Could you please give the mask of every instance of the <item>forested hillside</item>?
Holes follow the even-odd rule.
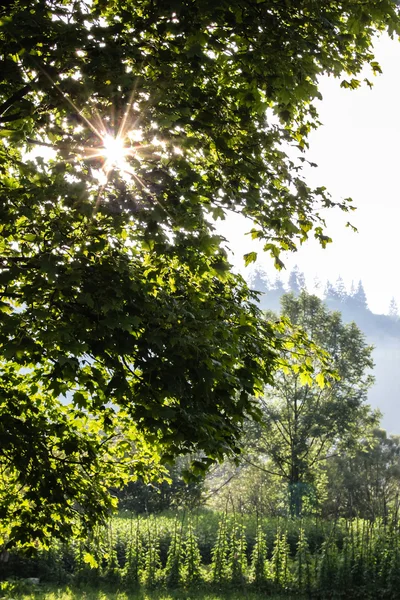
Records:
[[[329,309],[341,312],[343,321],[348,322],[354,321],[366,336],[368,342],[374,346],[373,356],[375,364],[374,371],[375,383],[369,392],[369,401],[372,406],[380,409],[383,414],[381,425],[391,433],[398,433],[400,429],[400,380],[398,374],[398,368],[400,356],[400,320],[396,303],[392,298],[388,308],[388,314],[375,314],[368,308],[368,300],[361,280],[355,284],[348,291],[341,277],[334,283],[328,281],[320,286],[315,292],[323,298]],[[296,266],[290,274],[287,284],[274,274],[272,279],[261,267],[255,271],[251,280],[251,287],[261,293],[259,300],[262,309],[280,311],[280,299],[284,293],[291,292],[298,295],[301,290],[307,287],[304,275]]]

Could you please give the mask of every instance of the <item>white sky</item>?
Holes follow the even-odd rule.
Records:
[[[356,91],[340,88],[340,80],[326,77],[322,79],[320,89],[324,99],[319,104],[320,119],[324,125],[310,136],[310,149],[306,158],[318,164],[318,169],[303,170],[310,185],[325,185],[335,201],[351,196],[357,208],[356,212],[327,211],[327,232],[334,241],[323,251],[313,239],[308,242],[295,254],[288,254],[283,258],[288,270],[280,273],[283,280],[296,263],[305,274],[310,285],[316,275],[323,281],[328,279],[334,282],[340,274],[349,288],[352,280],[362,279],[372,311],[386,313],[392,295],[400,303],[400,279],[398,275],[400,251],[400,199],[399,184],[400,166],[398,145],[400,141],[400,43],[385,36],[377,40],[375,45],[376,57],[384,72],[375,78],[367,70],[365,74],[375,84],[371,91],[366,84]],[[261,249],[243,233],[251,228],[241,217],[230,217],[217,227],[229,240],[234,253],[233,261],[247,277],[250,269],[243,270],[242,253]],[[259,261],[274,278],[275,273],[269,256],[260,252]],[[350,220],[360,232],[354,233],[343,225]]]

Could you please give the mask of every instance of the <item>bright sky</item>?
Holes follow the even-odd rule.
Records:
[[[318,168],[305,171],[308,183],[312,185],[325,185],[335,201],[351,196],[358,210],[350,214],[332,210],[327,216],[327,230],[333,241],[324,251],[312,239],[297,252],[283,257],[288,271],[281,273],[283,280],[296,263],[305,274],[310,286],[316,276],[324,281],[328,279],[334,282],[340,274],[349,288],[351,281],[362,279],[372,311],[386,314],[392,295],[400,303],[400,279],[398,275],[400,251],[400,194],[399,190],[400,154],[397,145],[400,141],[400,43],[385,36],[377,40],[375,47],[377,59],[383,70],[383,75],[373,77],[368,70],[365,74],[375,84],[371,91],[366,84],[356,91],[340,88],[340,80],[327,77],[321,80],[320,90],[324,99],[319,104],[320,119],[324,125],[311,135],[308,159],[318,164]],[[219,228],[228,239],[235,254],[233,260],[247,278],[250,269],[243,270],[242,254],[251,250],[259,250],[244,232],[251,229],[242,218],[228,218]],[[261,255],[259,262],[275,277],[272,262],[268,255]],[[344,227],[348,219],[359,229],[357,234]]]

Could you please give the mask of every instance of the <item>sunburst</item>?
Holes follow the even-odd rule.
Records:
[[[57,144],[27,138],[27,143],[47,147],[57,152],[59,150],[70,151],[69,156],[62,162],[101,160],[101,177],[97,177],[100,187],[94,210],[96,212],[112,172],[117,172],[126,180],[134,182],[168,214],[167,209],[161,205],[158,199],[141,178],[138,173],[137,164],[151,155],[160,155],[153,149],[154,142],[142,144],[143,133],[139,126],[140,114],[133,115],[132,110],[134,106],[133,100],[135,93],[134,89],[127,104],[118,129],[111,126],[115,119],[108,117],[102,118],[97,110],[93,110],[92,116],[87,117],[82,110],[78,108],[74,101],[66,95],[47,73],[45,73],[53,85],[82,121],[82,125],[76,127],[74,133],[77,134],[84,129],[84,123],[94,135],[89,146],[64,143]],[[155,141],[160,145],[159,139]]]
[[[127,158],[130,153],[130,149],[126,145],[124,140],[120,137],[115,137],[110,134],[106,134],[103,139],[103,153],[105,158],[104,169],[106,173],[113,168],[120,170],[125,170],[127,165]]]

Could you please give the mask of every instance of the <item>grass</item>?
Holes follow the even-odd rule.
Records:
[[[39,585],[35,586],[22,583],[3,582],[0,586],[0,599],[3,600],[258,600],[265,599],[265,594],[247,593],[245,591],[219,592],[199,589],[194,591],[178,591],[174,592],[160,591],[139,591],[135,593],[129,593],[116,591],[105,589],[96,589],[69,587],[46,587]],[[278,600],[284,598],[281,596],[268,596],[269,600]],[[285,600],[290,600],[290,596],[284,596]],[[300,600],[298,595],[296,600]]]

